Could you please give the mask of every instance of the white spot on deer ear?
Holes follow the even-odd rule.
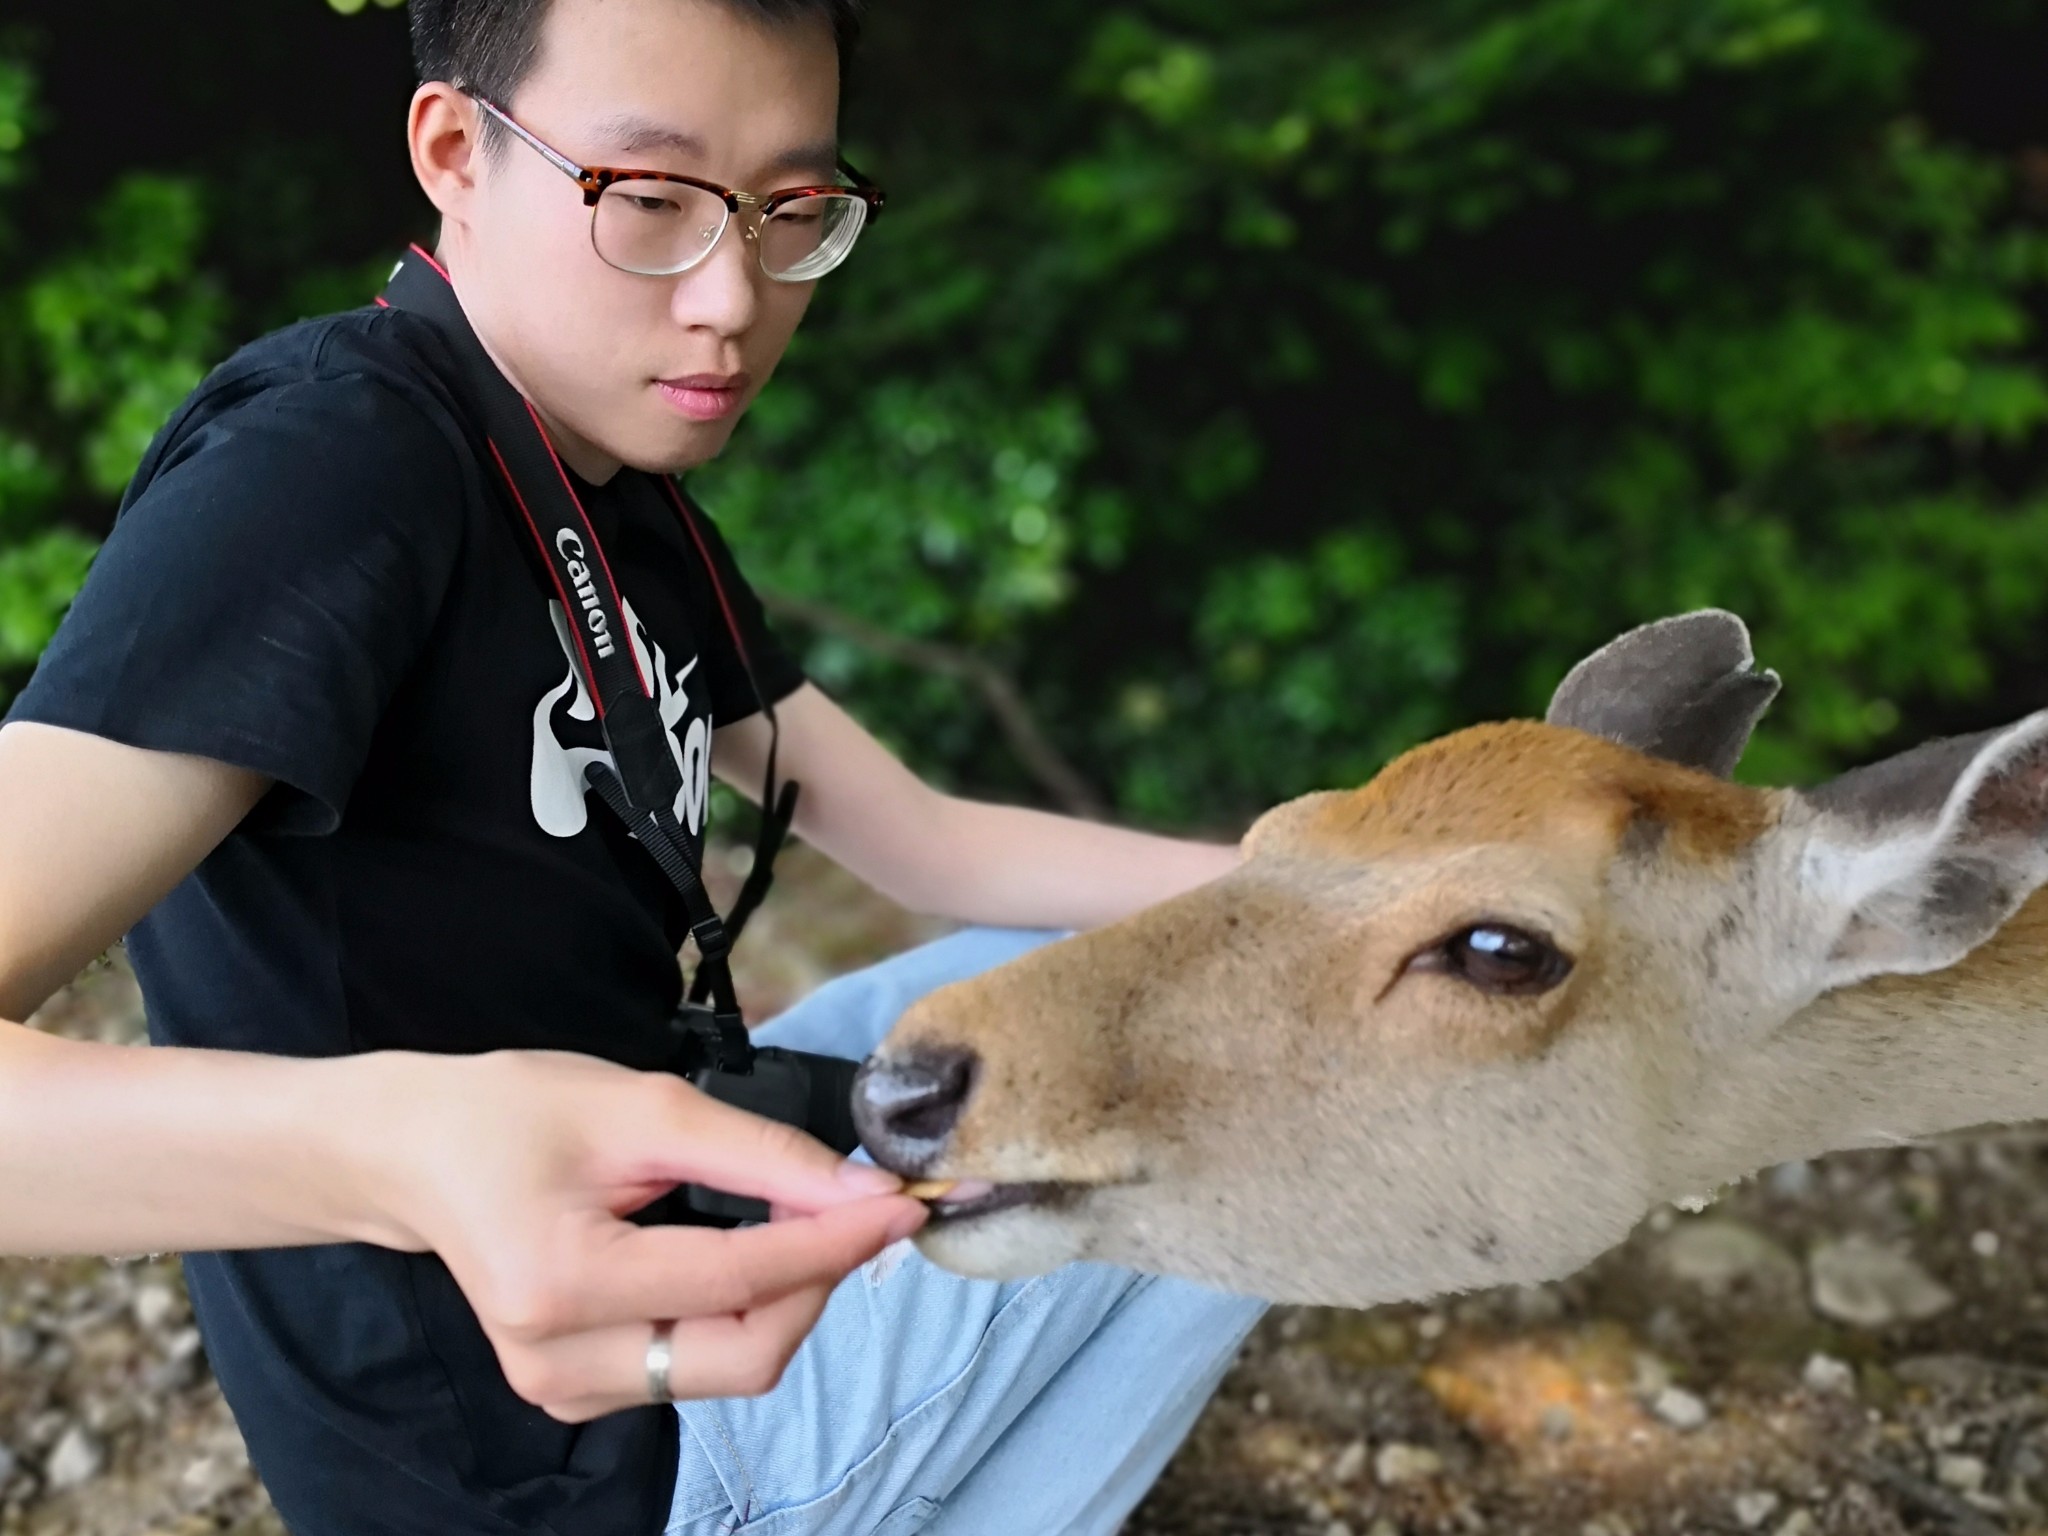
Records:
[[[1882,973],[1917,974],[1953,965],[1990,937],[2048,878],[2048,712],[1998,733],[1929,745],[1847,776],[1807,797],[1822,821],[1801,862],[1802,889],[1830,916],[1823,931],[1833,933],[1822,972],[1826,987],[1844,986]]]

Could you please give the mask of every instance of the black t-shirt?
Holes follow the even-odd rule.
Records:
[[[662,1036],[679,995],[685,911],[656,864],[581,782],[603,739],[565,646],[560,607],[541,592],[468,414],[446,336],[418,314],[368,308],[297,325],[245,348],[206,380],[151,446],[83,592],[10,716],[256,769],[277,782],[254,814],[128,936],[155,1042],[317,1057],[390,1048],[456,1053],[539,1047],[633,1061]],[[209,1355],[279,1510],[301,1536],[655,1533],[667,1514],[677,1447],[674,1412],[655,1406],[570,1428],[513,1394],[473,1313],[438,1258],[353,1245],[187,1256],[186,1273]],[[677,820],[702,838],[711,729],[754,713],[758,704],[689,531],[584,487],[684,775]],[[802,683],[715,530],[703,527],[764,694],[777,702]]]

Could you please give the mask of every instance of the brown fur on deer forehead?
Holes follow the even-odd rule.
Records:
[[[1611,851],[1638,818],[1664,828],[1674,854],[1703,862],[1729,859],[1753,842],[1778,819],[1780,797],[1650,757],[1584,732],[1539,722],[1517,721],[1469,728],[1410,751],[1358,790],[1310,797],[1274,825],[1271,834],[1302,853],[1370,858],[1485,842],[1581,845],[1591,837]],[[1263,831],[1254,846],[1267,844]]]

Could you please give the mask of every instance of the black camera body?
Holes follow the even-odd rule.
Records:
[[[754,1045],[737,1017],[721,1014],[705,1003],[684,1003],[669,1023],[675,1035],[673,1060],[668,1068],[709,1096],[751,1113],[799,1128],[844,1155],[861,1144],[852,1116],[852,1087],[860,1063],[838,1057]],[[729,1227],[770,1218],[767,1202],[697,1185],[683,1185],[636,1217],[643,1222]]]

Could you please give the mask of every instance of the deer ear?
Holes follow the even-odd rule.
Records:
[[[2002,730],[1934,742],[1834,780],[1802,797],[1821,817],[1803,857],[1804,884],[1838,916],[1825,985],[1842,986],[1881,973],[1919,973],[1952,965],[1991,936],[2048,878],[2048,710]]]
[[[1549,722],[1596,734],[1647,754],[1727,778],[1733,771],[1759,718],[1780,690],[1778,675],[1756,668],[1748,630],[1739,617],[1721,610],[1703,610],[1641,626],[1613,641],[1576,665],[1556,690],[1546,716]]]

